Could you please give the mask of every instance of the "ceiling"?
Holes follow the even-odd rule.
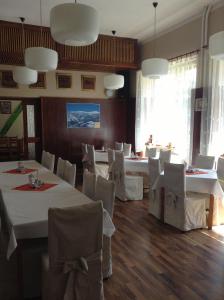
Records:
[[[152,6],[152,0],[78,0],[77,2],[93,6],[97,9],[100,15],[100,33],[110,35],[112,30],[116,30],[116,35],[118,36],[136,38],[143,42],[152,38],[153,37],[154,9]],[[223,0],[158,0],[159,4],[157,10],[157,30],[158,34],[162,33],[181,24],[185,23],[198,16],[201,15],[205,6],[210,3],[223,3]],[[18,16],[25,17],[28,24],[40,25],[39,4],[41,3],[37,0],[0,0],[0,19],[15,22],[19,22]],[[61,3],[72,2],[72,0],[41,0],[42,2],[43,26],[49,26],[49,17],[50,9],[54,6]]]

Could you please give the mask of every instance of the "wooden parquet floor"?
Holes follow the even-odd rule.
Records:
[[[167,225],[161,223],[147,213],[147,206],[148,200],[143,201],[136,201],[124,202],[116,201],[114,216],[114,222],[116,227],[116,231],[112,239],[113,267],[113,273],[112,277],[104,282],[104,286],[105,300],[175,300],[179,299],[186,300],[224,300],[224,238],[211,231],[203,230],[197,230],[186,233],[182,233]],[[14,300],[16,293],[15,257],[10,263],[7,263],[0,254],[0,300]]]
[[[147,208],[148,200],[143,201],[135,201],[123,203],[117,200],[115,205],[114,222],[117,229],[112,241],[113,265],[113,276],[108,280],[104,282],[105,300],[112,300],[121,299],[130,300],[174,300],[178,299],[187,300],[224,300],[224,238],[207,230],[196,230],[186,233],[182,233],[167,225],[161,223],[147,213]]]

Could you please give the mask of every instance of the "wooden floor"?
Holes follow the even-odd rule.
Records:
[[[146,300],[174,300],[178,299],[191,300],[201,299],[206,300],[224,300],[224,238],[215,233],[204,230],[197,230],[186,233],[182,233],[168,226],[161,223],[147,213],[147,200],[143,201],[135,201],[123,203],[117,200],[115,205],[114,222],[117,229],[112,239],[113,265],[113,274],[111,278],[104,282],[105,300],[127,300],[131,299]],[[16,288],[15,259],[8,263],[0,255],[0,300],[15,300]]]

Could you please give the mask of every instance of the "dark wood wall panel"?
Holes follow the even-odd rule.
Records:
[[[125,99],[111,99],[109,100],[89,99],[53,98],[41,98],[42,116],[42,129],[43,149],[55,154],[57,158],[60,156],[63,158],[79,164],[81,163],[81,142],[94,144],[96,149],[101,147],[106,143],[108,147],[114,147],[114,141],[127,141],[127,107]],[[101,106],[101,128],[97,129],[85,128],[67,128],[66,119],[66,103],[72,103],[70,102],[79,103],[99,103]]]
[[[52,39],[49,28],[45,27],[42,28],[43,34],[43,41],[41,41],[41,31],[39,26],[29,25],[24,25],[25,37],[25,48],[39,46],[47,47],[56,50],[59,55],[59,68],[64,69],[84,69],[100,71],[104,70],[109,71],[131,69],[138,69],[138,61],[139,57],[137,40],[128,38],[105,36],[107,35],[99,35],[98,40],[92,45],[80,47],[72,47],[59,44]],[[22,29],[21,24],[17,23],[7,22],[0,20],[0,64],[24,65],[23,64]]]

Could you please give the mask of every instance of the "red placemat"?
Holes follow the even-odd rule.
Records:
[[[58,184],[47,183],[42,184],[39,188],[34,188],[29,185],[31,184],[27,184],[19,186],[15,188],[14,189],[14,190],[25,191],[36,191],[34,192],[44,191],[49,189],[57,185]]]
[[[130,157],[132,158],[125,158],[128,160],[148,160],[148,158],[144,158],[138,157],[139,158],[135,157]]]
[[[192,172],[186,171],[186,175],[197,175],[204,174],[208,174],[208,172],[202,171],[194,171]]]
[[[16,174],[20,174],[23,175],[28,174],[32,172],[36,171],[36,169],[31,169],[25,168],[21,170],[15,169],[9,170],[2,173]]]

